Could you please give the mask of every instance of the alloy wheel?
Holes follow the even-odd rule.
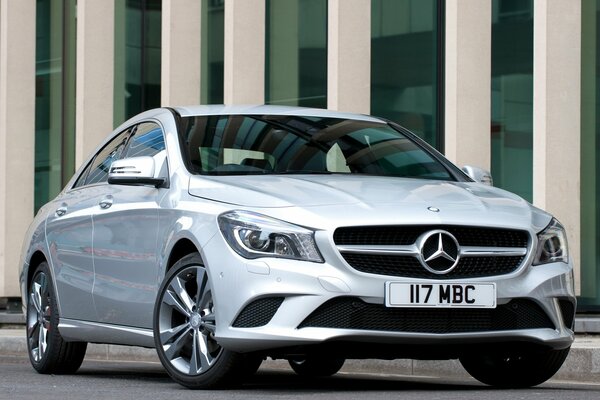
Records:
[[[48,346],[48,334],[50,326],[51,310],[51,297],[48,280],[48,276],[43,272],[39,272],[32,283],[29,295],[27,319],[27,337],[32,358],[36,362],[40,362],[47,350]]]
[[[166,360],[180,373],[190,376],[202,374],[209,370],[217,361],[223,350],[214,339],[216,325],[212,292],[208,276],[204,267],[191,265],[179,271],[166,282],[166,288],[161,292],[158,320],[159,343]]]

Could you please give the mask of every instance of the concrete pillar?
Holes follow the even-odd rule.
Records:
[[[576,264],[576,284],[579,289],[580,231],[580,152],[581,34],[581,2],[569,0],[535,0],[534,5],[534,90],[533,203],[555,215],[567,229],[570,252]]]
[[[19,297],[18,271],[21,246],[27,228],[33,217],[34,182],[35,98],[36,0],[0,0],[0,297]]]
[[[265,0],[226,0],[225,5],[224,74],[224,104],[264,104],[265,44]]]
[[[199,104],[200,100],[201,70],[201,1],[195,0],[162,0],[162,36],[161,69],[161,106],[167,106]]]
[[[335,110],[370,114],[370,94],[371,24],[371,0],[328,0],[328,78],[327,108]]]
[[[77,168],[113,129],[114,75],[114,34],[115,0],[79,0],[77,4],[77,19],[76,104],[76,154],[75,163]]]
[[[469,0],[446,0],[445,55],[445,155],[459,166],[471,165],[490,170],[491,166],[491,140],[490,136],[491,102],[491,1]]]

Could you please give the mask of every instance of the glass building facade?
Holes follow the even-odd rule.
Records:
[[[581,79],[581,184],[581,293],[579,299],[579,309],[583,311],[600,311],[600,162],[600,0],[583,0],[582,5],[582,33],[581,62],[582,66]]]
[[[265,104],[327,108],[327,0],[266,0],[265,85]]]
[[[76,0],[38,0],[36,4],[36,32],[35,125],[35,185],[34,206],[36,211],[49,199],[57,195],[74,172],[75,147],[75,98]]]
[[[531,202],[533,197],[533,0],[492,0],[492,44],[491,130],[492,156],[491,170],[495,185],[515,193]]]
[[[202,0],[201,11],[201,104],[223,104],[224,73],[224,8],[225,0]]]
[[[371,114],[387,118],[403,125],[412,130],[436,148],[442,149],[443,145],[442,131],[443,121],[442,107],[443,93],[443,18],[444,0],[371,0]]]
[[[371,0],[370,61],[370,82],[370,109],[365,111],[397,122],[411,129],[435,147],[443,151],[444,144],[445,0]],[[491,0],[491,146],[491,168],[495,185],[516,193],[529,201],[533,200],[534,18],[534,0]],[[35,162],[34,200],[35,210],[59,192],[76,168],[75,104],[77,21],[77,0],[36,0],[35,41]],[[271,104],[327,107],[328,85],[328,13],[332,12],[328,0],[264,0],[264,21],[252,21],[264,25],[264,72],[264,100]],[[600,118],[600,0],[582,0],[581,24],[581,213],[580,311],[600,311]],[[161,98],[162,0],[114,0],[114,110],[112,116],[114,127],[141,111],[160,106]],[[201,0],[200,23],[200,104],[224,103],[225,28],[227,0]]]
[[[115,77],[114,100],[114,125],[116,126],[133,116],[145,110],[160,106],[161,64],[161,0],[120,0],[115,2]]]

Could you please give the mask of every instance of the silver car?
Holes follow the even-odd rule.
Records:
[[[95,151],[56,198],[40,209],[23,242],[20,282],[27,322],[27,340],[31,364],[40,373],[74,373],[82,363],[88,342],[154,347],[165,369],[174,380],[190,389],[232,386],[257,370],[264,358],[287,359],[295,372],[307,376],[335,375],[346,359],[458,359],[470,374],[485,384],[503,387],[526,387],[544,382],[556,372],[566,358],[574,338],[573,327],[576,300],[573,287],[573,270],[563,227],[556,219],[515,195],[474,180],[489,180],[489,176],[474,168],[459,169],[409,131],[393,123],[374,117],[311,109],[270,106],[195,106],[149,110],[120,125]]]

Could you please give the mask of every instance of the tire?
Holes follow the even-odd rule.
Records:
[[[321,357],[310,355],[300,358],[288,359],[289,364],[296,374],[306,377],[325,377],[334,375],[341,369],[345,361],[345,358],[337,358]]]
[[[204,389],[223,388],[236,384],[243,378],[244,356],[221,347],[215,339],[214,334],[216,330],[215,307],[212,296],[212,289],[209,275],[199,254],[191,254],[180,259],[169,271],[159,289],[154,310],[153,329],[156,350],[162,365],[174,381],[190,389]]]
[[[539,385],[552,377],[561,367],[569,352],[570,348],[559,350],[545,349],[533,347],[511,350],[510,348],[492,352],[478,354],[474,353],[460,358],[460,362],[468,373],[477,380],[485,384],[502,388],[524,388]]]
[[[29,359],[34,369],[38,372],[44,374],[68,374],[75,373],[81,365],[85,356],[87,342],[66,342],[61,336],[58,328],[59,320],[59,314],[55,291],[47,262],[42,262],[35,271],[28,292],[26,317],[27,329],[26,334]]]

